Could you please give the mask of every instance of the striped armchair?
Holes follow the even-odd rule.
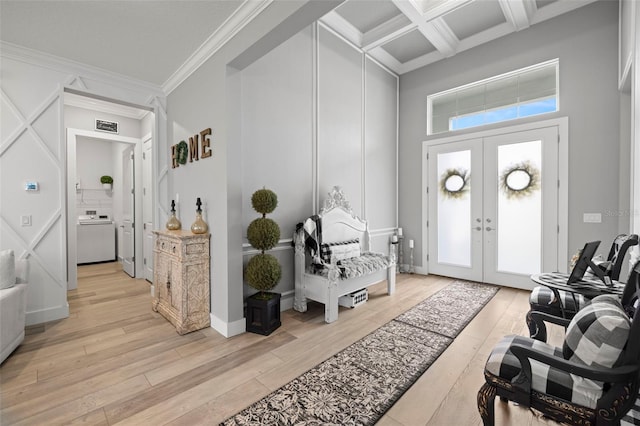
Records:
[[[494,348],[490,354],[484,370],[485,381],[478,393],[478,409],[485,425],[494,425],[494,400],[497,395],[504,401],[509,400],[537,410],[547,417],[562,423],[581,425],[601,425],[620,424],[620,420],[635,406],[639,388],[640,358],[640,315],[635,315],[638,299],[638,284],[627,293],[624,307],[616,296],[608,295],[597,296],[580,309],[568,325],[563,347],[556,347],[529,337],[519,336],[505,336]]]
[[[541,341],[546,341],[546,328],[544,322],[536,321],[536,315],[531,315],[534,313],[543,313],[559,317],[564,317],[570,320],[585,304],[589,300],[579,293],[570,293],[562,290],[558,290],[558,298],[550,288],[543,286],[536,286],[532,291],[529,299],[530,309],[526,316],[527,325],[529,326],[530,337],[535,338]],[[634,234],[629,235],[621,234],[616,237],[612,244],[606,261],[599,266],[604,269],[605,275],[617,281],[627,252],[629,248],[638,244],[638,235]]]

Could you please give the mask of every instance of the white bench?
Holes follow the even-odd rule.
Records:
[[[384,262],[384,267],[362,274],[346,274],[353,277],[347,278],[343,274],[341,262],[321,262],[323,270],[318,273],[313,270],[311,257],[306,247],[307,237],[304,226],[297,230],[294,236],[295,250],[295,286],[294,309],[300,312],[306,312],[308,299],[325,304],[325,322],[330,323],[338,319],[339,298],[385,280],[387,281],[387,291],[389,295],[395,293],[395,278],[396,272],[395,259],[380,255],[370,255],[370,239],[367,222],[359,218],[352,213],[350,206],[339,187],[334,187],[316,221],[320,223],[322,231],[319,244],[330,244],[358,240],[362,254],[361,258],[352,258],[350,263],[362,262],[365,266],[362,270],[367,270],[367,262],[378,267]]]

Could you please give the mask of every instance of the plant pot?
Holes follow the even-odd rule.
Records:
[[[281,325],[280,314],[280,293],[263,292],[270,297],[268,300],[260,298],[261,293],[257,293],[247,298],[246,309],[246,331],[264,335],[269,335]]]
[[[111,190],[112,188],[112,184],[107,183],[103,183],[102,185],[103,189],[107,190]]]

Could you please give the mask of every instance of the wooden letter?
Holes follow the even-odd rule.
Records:
[[[175,168],[179,166],[178,162],[177,153],[177,145],[172,145],[171,148],[171,152],[172,168]]]
[[[198,136],[197,134],[192,137],[189,138],[189,162],[193,162],[194,158],[197,162],[198,160]]]
[[[202,151],[201,158],[206,158],[211,156],[212,155],[212,151],[210,149],[210,139],[205,136],[212,135],[212,131],[210,127],[200,132],[201,138],[201,143]]]

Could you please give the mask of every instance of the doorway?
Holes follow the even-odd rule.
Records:
[[[531,274],[547,271],[558,271],[561,241],[560,228],[563,206],[559,203],[560,177],[560,130],[558,125],[530,126],[524,128],[508,129],[429,142],[426,146],[425,166],[426,170],[424,183],[428,209],[426,227],[428,253],[426,261],[429,273],[526,289],[532,288]]]
[[[78,259],[77,232],[77,213],[85,198],[85,192],[89,191],[91,193],[108,191],[93,187],[90,183],[84,183],[78,178],[76,154],[78,143],[84,140],[115,144],[115,143],[124,144],[135,151],[141,151],[141,139],[115,135],[106,135],[99,132],[75,129],[67,129],[67,248],[68,252],[67,256],[68,290],[77,289],[77,263]],[[113,191],[109,191],[109,198],[122,191],[124,170],[121,170],[115,177]],[[117,228],[121,221],[117,215],[112,215],[113,207],[104,204],[101,198],[96,202],[110,212],[109,216],[114,217]],[[137,181],[142,177],[135,177],[134,181],[141,187],[142,183]],[[134,234],[132,238],[142,241],[142,237]],[[122,242],[122,233],[118,232],[117,239]],[[119,248],[117,257],[121,257],[123,250]],[[117,202],[115,209],[119,209]],[[136,259],[131,255],[133,262]]]
[[[78,140],[85,138],[103,142],[114,142],[113,146],[121,145],[128,146],[133,153],[135,159],[141,159],[144,151],[150,160],[145,162],[140,161],[141,167],[133,168],[133,159],[129,171],[129,214],[131,234],[131,250],[127,256],[129,263],[129,273],[133,276],[140,278],[148,276],[143,265],[153,265],[152,259],[146,260],[145,255],[152,251],[145,246],[151,242],[143,237],[142,226],[135,227],[135,223],[147,222],[149,230],[153,228],[153,178],[154,174],[152,157],[153,151],[153,135],[156,131],[156,116],[151,107],[135,107],[130,104],[123,105],[115,101],[86,97],[74,90],[65,88],[65,124],[67,136],[66,206],[67,218],[67,290],[77,289],[77,264],[78,254],[76,225],[78,216],[77,207],[78,199],[76,161],[75,157]],[[119,199],[119,204],[114,206],[118,244],[118,260],[123,263],[123,223],[122,217],[124,194],[124,170],[129,167],[123,163],[121,151],[114,148],[115,177],[112,196]],[[101,132],[92,127],[96,118],[114,119],[119,122],[118,132]],[[136,134],[141,132],[147,133],[141,137],[124,136],[124,134]],[[74,125],[81,128],[69,128]],[[135,186],[138,190],[132,191]]]

